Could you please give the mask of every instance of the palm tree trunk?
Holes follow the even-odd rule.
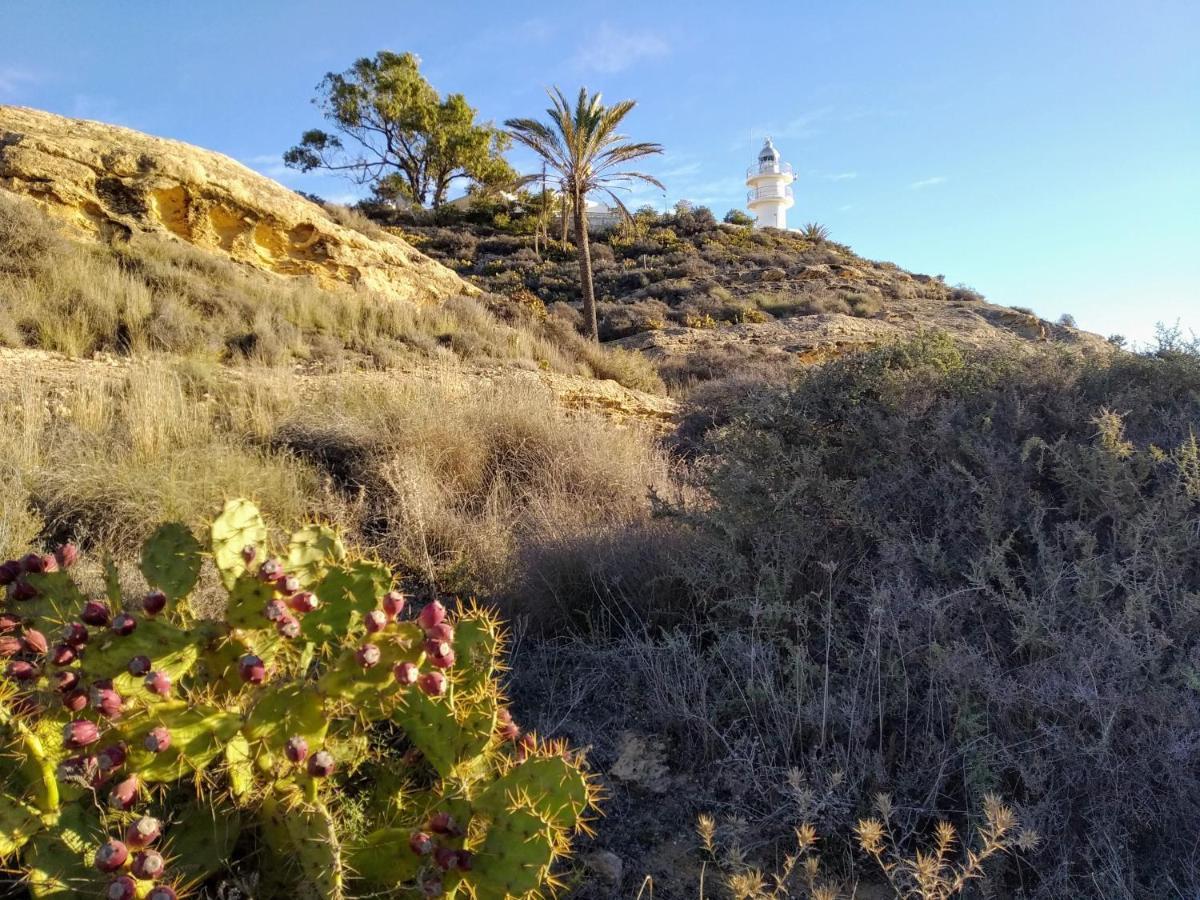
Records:
[[[567,246],[568,238],[569,221],[568,214],[568,197],[567,192],[563,190],[561,198],[561,212],[560,216],[561,226],[561,242],[564,252]]]
[[[588,336],[594,341],[598,341],[598,323],[592,276],[592,265],[590,255],[590,241],[587,226],[586,204],[583,197],[577,195],[573,197],[574,203],[574,224],[583,298],[585,320],[588,330]]]

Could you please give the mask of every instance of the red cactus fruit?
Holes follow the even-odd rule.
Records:
[[[133,877],[126,875],[121,875],[108,884],[105,894],[106,900],[135,900],[137,893],[137,884]]]
[[[438,668],[447,669],[454,665],[456,658],[453,650],[441,656],[431,657],[431,664]]]
[[[152,662],[149,657],[142,655],[138,655],[131,658],[126,668],[133,677],[142,677],[148,674],[152,668]]]
[[[128,846],[137,849],[146,847],[154,843],[161,835],[161,823],[156,818],[149,816],[141,816],[128,826],[125,835],[125,841]]]
[[[89,700],[92,708],[104,716],[110,718],[119,717],[123,710],[123,699],[114,689],[93,684],[89,694]]]
[[[277,559],[268,559],[263,562],[258,571],[258,575],[262,580],[269,581],[273,580],[282,573],[282,565]]]
[[[96,724],[90,721],[81,719],[72,721],[65,726],[63,732],[64,745],[69,748],[80,748],[91,744],[99,739],[99,730]]]
[[[97,756],[97,762],[103,772],[110,772],[122,766],[126,760],[127,752],[125,745],[122,743],[118,743],[104,749]]]
[[[336,764],[332,755],[327,751],[321,750],[314,754],[308,759],[307,768],[308,773],[314,777],[327,777],[334,771]]]
[[[278,634],[286,639],[291,640],[298,638],[301,634],[301,625],[299,621],[296,617],[289,614],[286,614],[276,622],[276,629]]]
[[[424,651],[429,657],[443,656],[453,652],[452,646],[448,642],[432,639],[427,639],[424,643]]]
[[[402,592],[394,590],[387,593],[382,599],[382,608],[385,613],[390,619],[394,619],[402,613],[406,603],[406,597]]]
[[[419,675],[419,670],[416,665],[411,662],[400,662],[393,669],[393,674],[396,681],[403,686],[409,686],[414,684],[418,681]]]
[[[253,562],[257,555],[257,546],[250,544],[243,546],[241,552],[241,556],[245,565],[249,565]]]
[[[308,744],[304,737],[296,735],[290,738],[285,743],[284,748],[284,752],[287,759],[294,764],[302,763],[307,757],[309,752]]]
[[[0,586],[6,587],[14,582],[20,577],[22,570],[20,562],[13,560],[9,560],[0,565]]]
[[[276,589],[285,595],[292,595],[296,593],[300,590],[301,586],[299,579],[289,574],[288,576],[276,581]]]
[[[506,708],[501,708],[497,715],[497,732],[502,739],[506,741],[514,741],[520,736],[521,732],[519,726],[513,720],[510,711]]]
[[[375,667],[381,661],[381,652],[379,647],[371,643],[367,643],[358,648],[355,654],[356,661],[365,669],[369,669]]]
[[[418,680],[418,684],[423,693],[431,697],[444,695],[447,687],[447,680],[444,674],[440,672],[429,672],[420,676]]]
[[[43,633],[34,629],[27,629],[24,634],[23,642],[25,651],[39,655],[46,654],[48,650],[48,641]]]
[[[22,577],[9,586],[9,596],[13,601],[22,602],[32,600],[39,596],[39,590]]]
[[[94,865],[100,872],[111,873],[121,868],[127,860],[129,855],[127,847],[121,840],[110,839],[95,850]]]
[[[135,774],[123,780],[113,787],[108,796],[108,803],[111,808],[125,811],[130,810],[137,801],[140,782],[139,777]]]
[[[433,852],[434,845],[430,836],[423,832],[414,832],[410,837],[409,842],[409,846],[413,853],[420,856],[426,856]]]
[[[252,684],[260,684],[264,682],[266,677],[266,668],[264,663],[258,656],[251,654],[245,654],[238,660],[239,674],[243,681]]]
[[[427,630],[426,635],[428,640],[441,642],[453,642],[454,638],[454,628],[447,622],[443,621],[437,625]]]
[[[64,692],[63,699],[63,706],[68,710],[72,712],[80,712],[86,708],[88,704],[88,692],[82,689],[75,689]]]
[[[159,590],[153,590],[146,594],[142,602],[142,607],[145,614],[153,617],[164,610],[168,599],[165,593]]]
[[[147,674],[143,682],[144,686],[151,692],[162,697],[166,697],[170,695],[172,684],[170,678],[163,671],[154,671]]]
[[[178,900],[178,895],[176,891],[172,886],[166,885],[158,885],[151,890],[145,900]]]
[[[77,659],[78,655],[75,648],[67,644],[57,644],[53,650],[50,657],[51,663],[57,667],[64,667],[69,665]]]
[[[450,835],[456,836],[461,835],[461,830],[453,818],[448,812],[440,811],[431,816],[428,825],[429,830],[437,834]]]
[[[13,660],[9,662],[6,670],[9,677],[18,681],[30,681],[34,679],[38,676],[38,670],[32,663],[21,660]]]
[[[24,651],[24,643],[21,638],[9,635],[0,636],[0,657],[10,657]]]
[[[78,558],[79,554],[78,548],[73,543],[65,543],[56,549],[54,554],[57,562],[61,568],[66,569],[74,565]]]
[[[422,608],[418,616],[418,622],[421,627],[427,631],[442,623],[446,616],[446,611],[444,606],[439,601],[434,600]]]
[[[0,635],[9,635],[19,630],[22,625],[22,620],[18,616],[8,613],[0,614]]]
[[[95,626],[104,626],[109,623],[111,614],[108,604],[101,600],[88,600],[85,604],[81,612],[80,617],[85,624]]]
[[[123,612],[116,615],[113,619],[110,626],[111,630],[119,636],[127,636],[133,633],[137,626],[137,621],[134,616],[126,612]]]
[[[56,556],[52,554],[43,554],[41,558],[42,562],[42,573],[51,573],[59,571],[59,565]]]
[[[288,615],[288,606],[280,600],[276,599],[268,602],[265,606],[263,612],[264,616],[268,621],[277,622],[284,616]]]
[[[320,602],[317,596],[310,592],[306,591],[299,591],[288,598],[288,605],[297,613],[305,614],[313,611],[320,606]]]
[[[373,634],[380,632],[390,623],[387,614],[381,610],[370,610],[364,617],[364,621],[367,632]]]
[[[68,670],[57,673],[54,677],[55,688],[61,692],[65,693],[76,689],[80,682],[80,676],[79,672],[72,670]]]
[[[169,729],[163,726],[158,726],[150,731],[144,739],[143,746],[149,751],[155,753],[161,753],[168,749],[171,745],[171,737]]]
[[[132,873],[137,879],[152,881],[160,877],[165,870],[166,866],[163,856],[155,850],[147,849],[135,854],[131,868]]]
[[[444,895],[444,885],[442,879],[437,877],[430,877],[425,879],[421,883],[421,893],[424,898],[435,898]]]
[[[457,853],[454,849],[442,846],[438,846],[435,850],[433,856],[435,865],[444,872],[447,872],[454,868],[457,861]]]
[[[64,643],[77,648],[81,647],[87,644],[89,637],[89,633],[87,628],[82,622],[71,622],[64,626],[60,635],[60,640]]]
[[[45,557],[35,553],[31,553],[24,556],[20,562],[21,568],[25,573],[36,574],[45,572]]]
[[[473,863],[473,855],[470,850],[461,849],[457,851],[456,868],[462,871],[471,871]]]

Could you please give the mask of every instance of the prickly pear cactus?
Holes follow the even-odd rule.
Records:
[[[252,502],[233,499],[211,525],[206,546],[181,524],[164,524],[146,541],[140,567],[150,589],[140,596],[120,584],[114,566],[105,561],[105,596],[85,597],[70,574],[78,554],[71,545],[0,564],[5,599],[0,615],[0,864],[21,871],[33,897],[172,900],[234,863],[258,867],[258,896],[323,899],[384,894],[402,897],[534,898],[554,889],[556,868],[596,801],[581,760],[563,745],[522,733],[509,714],[497,680],[505,641],[492,615],[474,606],[452,613],[436,601],[412,611],[384,565],[351,556],[334,530],[314,523],[299,530],[272,556],[269,530]],[[223,620],[199,619],[188,604],[206,563],[214,566],[229,595]]]

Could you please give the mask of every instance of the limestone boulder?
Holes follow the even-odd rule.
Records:
[[[335,223],[323,209],[280,184],[217,152],[103,123],[68,118],[28,108],[0,105],[0,189],[32,198],[79,233],[107,241],[144,233],[181,241],[279,276],[311,276],[327,289],[363,289],[396,301],[436,302],[453,295],[478,293],[449,269],[421,254],[401,238],[381,231],[371,235]]]

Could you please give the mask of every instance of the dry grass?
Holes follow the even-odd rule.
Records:
[[[504,322],[477,300],[462,297],[436,307],[388,302],[367,293],[327,292],[305,280],[279,278],[244,269],[227,260],[176,241],[142,237],[114,246],[78,245],[60,236],[43,214],[28,204],[0,196],[0,258],[8,261],[0,265],[0,346],[35,347],[82,358],[101,352],[135,356],[162,353],[220,362],[265,365],[302,364],[325,371],[386,368],[418,360],[441,359],[507,363],[565,373],[613,378],[631,386],[660,391],[661,385],[649,364],[592,346],[569,329],[551,327],[527,315]]]
[[[566,415],[546,389],[499,377],[488,384],[448,369],[437,379],[398,381],[364,373],[309,379],[272,369],[232,377],[216,368],[162,362],[132,368],[105,381],[90,375],[50,390],[34,376],[0,387],[0,406],[8,426],[0,434],[0,475],[8,487],[0,504],[0,556],[13,554],[39,537],[71,538],[122,552],[133,551],[153,524],[169,518],[198,523],[228,496],[252,495],[275,521],[295,522],[316,514],[353,529],[355,539],[431,587],[447,591],[504,593],[522,578],[517,568],[530,546],[564,533],[629,524],[648,515],[647,492],[668,479],[667,467],[649,436],[590,415]]]

